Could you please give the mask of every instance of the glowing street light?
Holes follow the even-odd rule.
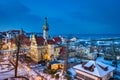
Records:
[[[42,78],[43,77],[39,76],[38,75],[37,80],[42,80]]]

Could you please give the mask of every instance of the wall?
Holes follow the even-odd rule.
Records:
[[[113,72],[108,73],[110,74],[105,75],[102,79],[103,80],[109,80],[109,78],[113,77]]]
[[[86,76],[95,80],[99,80],[101,79],[97,77],[86,73],[78,70],[76,70],[77,75],[78,74],[81,74]],[[84,80],[84,79],[83,78],[83,80]]]
[[[50,55],[54,54],[54,45],[50,44],[48,44],[48,54]]]

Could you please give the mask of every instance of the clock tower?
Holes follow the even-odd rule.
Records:
[[[48,36],[49,26],[47,22],[47,17],[45,17],[45,19],[43,27],[43,37],[45,40],[44,44],[46,44],[48,39],[49,34]]]

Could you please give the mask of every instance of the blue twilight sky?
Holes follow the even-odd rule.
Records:
[[[52,34],[71,33],[93,34],[97,34],[95,33],[102,34],[106,34],[104,33],[111,34],[116,34],[120,33],[120,0],[0,0],[0,31],[5,31],[11,29],[19,29],[23,28],[25,31],[30,32],[42,32],[42,26],[44,21],[44,17],[48,17],[48,21],[50,29],[50,33]]]

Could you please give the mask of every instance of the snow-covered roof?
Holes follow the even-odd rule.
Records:
[[[76,74],[75,70],[73,68],[69,68],[68,71],[71,72],[71,76],[75,76]]]
[[[103,63],[98,61],[93,61],[93,60],[91,60],[85,64],[84,66],[86,66],[86,67],[90,67],[91,65],[94,65],[95,66],[93,71],[90,71],[84,68],[82,64],[80,64],[75,66],[73,68],[87,73],[98,77],[103,77],[103,76],[116,69],[115,68],[109,65],[107,65]],[[107,67],[107,70],[104,70],[103,68],[106,68]],[[104,67],[102,68],[102,67]]]
[[[84,66],[89,67],[93,65],[94,64],[93,61],[89,61],[89,62],[84,65]]]

